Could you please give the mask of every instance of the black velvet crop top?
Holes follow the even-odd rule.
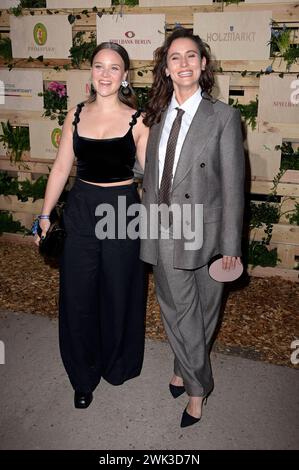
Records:
[[[95,139],[78,135],[77,125],[80,120],[79,116],[84,103],[79,103],[75,112],[73,124],[75,127],[73,135],[73,147],[75,155],[77,159],[77,177],[83,180],[91,182],[100,183],[121,182],[133,178],[134,174],[133,169],[135,162],[136,147],[133,136],[132,129],[141,113],[138,110],[132,117],[128,131],[124,136],[107,139]]]

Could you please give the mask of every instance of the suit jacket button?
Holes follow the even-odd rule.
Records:
[[[189,199],[190,197],[190,196],[187,192],[185,195],[185,198]]]
[[[201,163],[200,166],[202,168],[206,167],[205,166],[205,163]]]

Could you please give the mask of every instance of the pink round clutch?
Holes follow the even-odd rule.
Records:
[[[236,262],[235,268],[231,268],[228,270],[223,269],[222,266],[222,258],[218,258],[210,264],[209,269],[209,273],[210,277],[219,282],[228,282],[233,281],[240,277],[243,271],[243,264],[238,264],[240,263]]]

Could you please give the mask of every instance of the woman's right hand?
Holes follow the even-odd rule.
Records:
[[[40,238],[38,234],[35,235],[35,239],[34,241],[37,246],[39,246],[40,240],[45,237],[47,232],[49,229],[51,224],[49,219],[40,219],[39,221],[39,225],[42,231],[41,236]]]

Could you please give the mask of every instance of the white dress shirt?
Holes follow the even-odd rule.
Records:
[[[167,143],[172,125],[177,115],[176,107],[183,109],[185,111],[182,117],[182,121],[176,147],[173,169],[173,174],[174,176],[183,144],[191,123],[199,105],[202,99],[201,92],[200,86],[199,89],[180,106],[177,101],[174,92],[168,108],[167,114],[162,132],[159,147],[159,188],[163,172]]]

